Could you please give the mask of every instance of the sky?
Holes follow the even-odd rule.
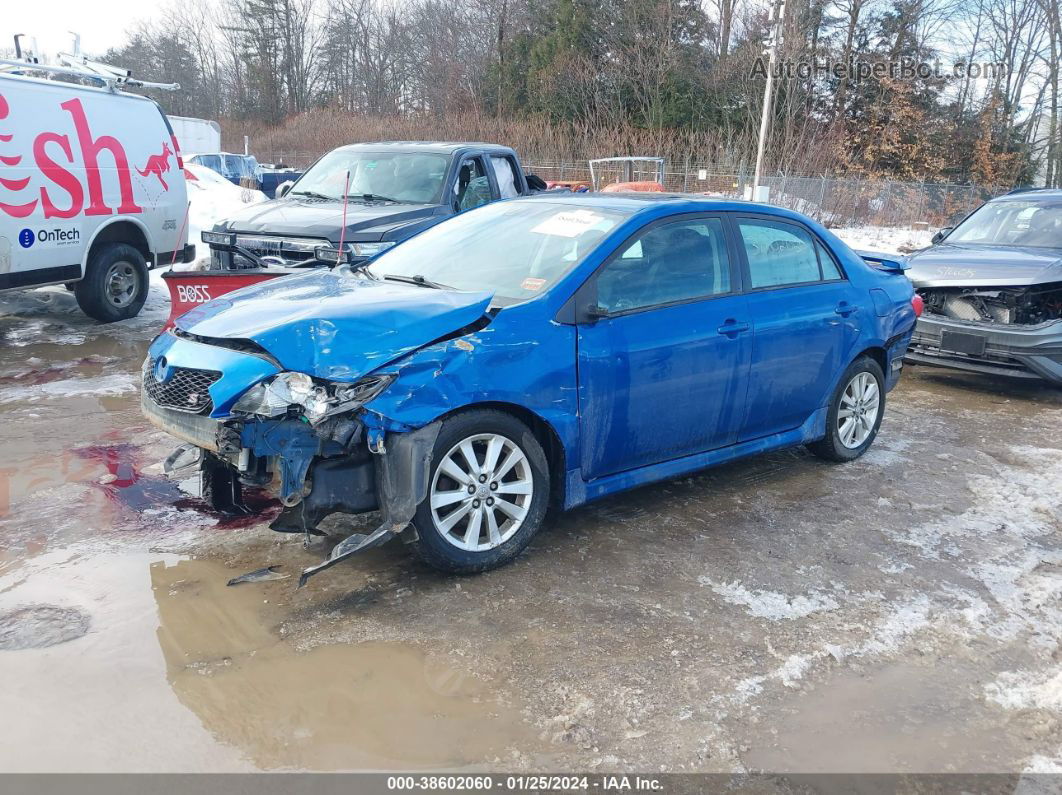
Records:
[[[73,38],[70,31],[80,34],[82,50],[88,54],[101,54],[111,47],[125,42],[125,31],[140,19],[153,19],[170,0],[4,0],[4,10],[0,18],[0,49],[6,50],[13,49],[13,35],[21,33],[37,37],[39,51],[51,59],[57,52],[71,52]]]

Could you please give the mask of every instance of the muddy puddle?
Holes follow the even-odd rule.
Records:
[[[297,652],[280,636],[277,626],[282,614],[263,599],[263,588],[256,584],[225,586],[233,571],[211,562],[183,561],[175,565],[151,564],[152,586],[159,610],[158,641],[167,664],[167,677],[177,697],[219,741],[239,748],[260,768],[337,769],[463,768],[502,759],[518,748],[525,752],[536,743],[515,705],[499,703],[490,672],[457,670],[429,648],[397,642],[371,642],[321,646]],[[280,580],[270,591],[286,596],[294,583]]]
[[[0,691],[0,714],[20,717],[0,723],[0,770],[28,770],[457,769],[477,768],[530,752],[540,743],[515,703],[501,701],[493,672],[459,668],[448,662],[444,647],[393,641],[323,645],[299,651],[283,636],[283,600],[291,599],[292,580],[227,587],[225,583],[238,572],[220,563],[153,554],[54,552],[36,557],[20,570],[0,575],[0,616],[26,618],[14,643],[0,649],[0,676],[19,685]],[[75,617],[82,631],[73,633],[68,626]]]

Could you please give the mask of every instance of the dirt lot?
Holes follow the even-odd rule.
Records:
[[[1062,391],[921,370],[909,371],[891,398],[879,441],[858,463],[831,467],[798,450],[763,457],[610,499],[556,518],[514,566],[473,578],[441,577],[414,561],[397,542],[321,575],[299,592],[291,579],[226,587],[228,578],[270,563],[294,573],[328,551],[270,531],[261,523],[220,521],[161,477],[158,464],[172,445],[139,418],[136,393],[140,361],[162,314],[158,308],[122,327],[98,327],[70,310],[69,295],[53,291],[0,316],[0,679],[0,771],[76,770],[183,771],[401,768],[688,771],[1009,771],[1062,769],[1062,535]]]

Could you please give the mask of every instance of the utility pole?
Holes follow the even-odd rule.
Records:
[[[756,160],[752,190],[752,199],[756,200],[762,174],[763,161],[766,139],[770,121],[773,96],[773,80],[782,34],[782,27],[785,9],[785,0],[774,0],[771,13],[771,30],[766,46],[766,53],[768,57],[768,67],[765,85]]]

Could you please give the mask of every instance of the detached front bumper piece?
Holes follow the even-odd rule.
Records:
[[[335,547],[326,561],[305,570],[300,577],[299,587],[303,586],[308,578],[362,551],[378,546],[402,532],[411,523],[417,507],[426,497],[433,448],[441,427],[441,422],[435,422],[412,432],[388,435],[384,445],[374,449],[375,494],[382,517],[381,524],[369,535],[356,534],[347,538]]]
[[[1041,379],[1062,385],[1062,321],[1055,320],[1032,326],[960,321],[933,315],[923,315],[918,321],[906,358],[911,362],[1010,377]]]

